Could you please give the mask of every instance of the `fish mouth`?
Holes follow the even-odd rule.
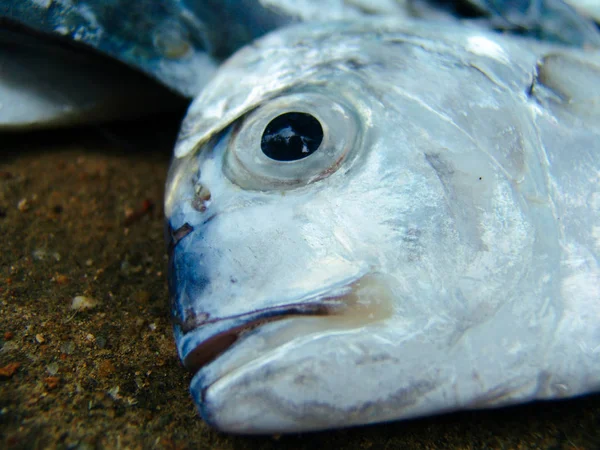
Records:
[[[267,323],[293,317],[304,316],[326,316],[334,313],[337,306],[332,302],[327,304],[325,299],[323,303],[304,303],[288,304],[228,317],[215,319],[199,326],[206,327],[213,325],[220,327],[225,324],[226,329],[203,340],[190,352],[183,358],[183,365],[194,374],[227,350],[238,340],[240,336],[258,327]],[[242,324],[237,324],[240,320]]]
[[[183,358],[183,365],[192,372],[196,373],[222,355],[252,331],[268,323],[294,318],[309,317],[320,317],[324,320],[323,329],[355,328],[390,317],[393,311],[393,296],[389,285],[380,274],[369,273],[345,285],[326,289],[304,301],[284,304],[235,315],[196,322],[194,327],[185,327],[184,333],[194,333],[194,345]]]

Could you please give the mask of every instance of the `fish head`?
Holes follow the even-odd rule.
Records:
[[[500,327],[476,343],[481,352],[472,349],[472,340],[461,342],[462,334],[499,315],[506,293],[515,289],[527,270],[534,243],[532,221],[525,210],[524,196],[542,188],[523,176],[527,168],[523,119],[519,96],[508,89],[512,82],[524,91],[530,68],[517,61],[510,64],[503,48],[477,32],[454,29],[444,34],[431,25],[380,21],[348,24],[302,25],[275,33],[242,50],[224,64],[209,86],[192,104],[183,125],[169,177],[165,199],[170,257],[170,285],[178,351],[185,365],[196,373],[191,389],[205,420],[223,430],[248,433],[310,430],[396,419],[456,408],[482,394],[487,387],[474,388],[472,370],[497,372],[493,354],[494,341],[504,330]],[[451,351],[466,345],[474,354]],[[469,384],[460,384],[464,372]]]

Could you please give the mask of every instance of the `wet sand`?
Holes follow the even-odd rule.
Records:
[[[157,118],[132,124],[20,135],[0,135],[0,447],[10,449],[62,448],[67,449],[175,449],[198,448],[216,449],[323,448],[380,449],[600,449],[600,394],[561,402],[545,402],[491,411],[468,412],[367,427],[292,436],[238,437],[217,433],[202,422],[187,391],[191,376],[179,364],[171,332],[165,272],[166,260],[163,238],[162,199],[164,182],[178,121],[171,118]]]

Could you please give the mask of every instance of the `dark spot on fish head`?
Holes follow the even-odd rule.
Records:
[[[349,69],[354,70],[359,70],[367,66],[367,63],[358,59],[354,58],[351,58],[346,61],[346,65]]]

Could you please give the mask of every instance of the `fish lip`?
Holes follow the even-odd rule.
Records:
[[[248,333],[271,322],[312,317],[331,317],[335,322],[327,322],[329,327],[333,326],[337,329],[345,329],[361,327],[369,323],[389,318],[393,313],[392,302],[393,294],[390,290],[388,277],[370,266],[364,266],[352,274],[311,292],[302,297],[296,297],[294,300],[239,314],[221,317],[211,317],[206,313],[189,312],[188,319],[181,321],[176,326],[178,345],[183,365],[196,375],[217,360],[240,340],[245,341],[252,333]]]
[[[274,306],[236,315],[206,320],[192,327],[182,324],[182,330],[185,334],[195,331],[208,331],[207,336],[183,357],[183,364],[191,373],[196,373],[216,359],[234,345],[242,335],[264,324],[294,317],[311,316],[325,316],[334,314],[341,308],[341,302],[335,300],[344,293],[340,293],[334,296],[322,298],[316,301],[292,303]]]

